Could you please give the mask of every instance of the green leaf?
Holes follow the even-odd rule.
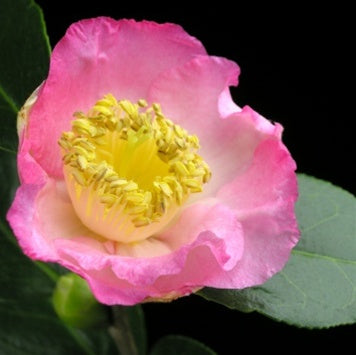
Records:
[[[16,163],[16,155],[13,153],[6,152],[0,150],[0,202],[0,218],[4,218],[8,208],[13,199],[18,183]]]
[[[296,210],[299,226],[302,233],[302,237],[296,249],[310,253],[320,255],[329,256],[335,259],[336,263],[339,259],[355,263],[356,259],[356,201],[354,196],[348,192],[328,182],[304,175],[298,175],[300,197],[296,207]]]
[[[0,149],[16,151],[17,147],[16,120],[17,113],[25,101],[35,89],[47,76],[50,48],[43,17],[41,9],[31,0],[0,0],[0,22],[1,26],[0,39],[0,118],[1,122],[0,143]]]
[[[141,306],[138,305],[133,307],[116,306],[112,307],[114,322],[113,328],[111,326],[110,332],[121,354],[140,355],[145,355],[147,352],[147,342],[145,325],[144,314]]]
[[[208,299],[225,305],[231,308],[246,311],[254,310],[280,321],[303,327],[317,328],[356,323],[356,205],[354,196],[338,187],[324,181],[304,175],[299,175],[299,183],[300,197],[296,207],[297,216],[302,236],[289,261],[285,268],[262,286],[238,290],[230,290],[204,289],[199,294]]]
[[[83,354],[103,354],[107,355],[116,354],[114,343],[105,328],[86,331],[80,330],[66,326],[58,318],[53,309],[51,299],[56,280],[58,276],[54,270],[43,263],[35,263],[23,255],[19,249],[9,230],[1,223],[0,239],[0,354],[19,355],[32,354],[41,355],[54,354],[58,355]]]
[[[216,355],[216,353],[205,345],[201,343],[194,339],[189,338],[184,336],[174,335],[170,335],[162,338],[155,344],[149,355],[167,355],[165,354],[174,355]]]

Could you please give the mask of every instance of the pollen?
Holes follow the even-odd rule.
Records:
[[[71,131],[63,132],[58,142],[61,148],[64,166],[64,174],[68,191],[77,215],[86,226],[103,238],[126,243],[134,242],[148,238],[165,228],[178,213],[191,194],[201,192],[204,184],[209,181],[211,174],[208,164],[197,153],[199,146],[198,136],[188,134],[186,130],[165,117],[158,102],[149,106],[143,98],[134,103],[128,100],[118,101],[112,94],[107,94],[94,105],[87,113],[75,112]]]

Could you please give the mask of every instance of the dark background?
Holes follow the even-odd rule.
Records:
[[[167,2],[165,6],[157,6],[152,2],[142,3],[123,1],[108,2],[103,0],[91,4],[86,1],[59,1],[37,0],[43,10],[52,47],[64,34],[66,29],[72,22],[85,18],[106,15],[116,18],[129,18],[154,20],[158,22],[173,22],[182,25],[187,32],[201,40],[210,54],[226,57],[237,62],[241,68],[240,85],[232,90],[235,101],[241,106],[248,104],[267,118],[281,123],[284,127],[284,141],[297,162],[299,171],[324,179],[355,193],[353,110],[346,107],[350,101],[346,99],[349,74],[347,63],[349,57],[347,52],[352,42],[347,42],[348,10],[334,4],[313,9],[300,3],[274,7],[270,2],[262,8],[257,4],[243,5],[237,1],[235,9],[222,1],[215,1],[214,6],[202,5],[197,10],[181,2]],[[231,311],[224,307],[204,300],[197,296],[190,296],[167,305],[155,304],[144,305],[150,345],[163,335],[174,333],[183,334],[196,338],[210,346],[220,354],[237,354],[243,351],[241,347],[247,346],[250,353],[261,351],[268,353],[304,353],[314,348],[328,353],[332,348],[347,349],[356,330],[350,326],[340,327],[327,330],[314,330],[300,329],[276,322],[255,313],[247,314]]]

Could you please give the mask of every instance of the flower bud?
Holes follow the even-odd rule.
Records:
[[[86,328],[101,325],[107,321],[108,321],[108,314],[104,306],[97,302],[97,301],[92,294],[86,281],[77,275],[72,273],[68,273],[60,277],[55,288],[52,299],[55,311],[60,319],[67,325],[79,328]]]

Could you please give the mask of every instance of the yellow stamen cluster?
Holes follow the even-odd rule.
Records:
[[[135,104],[127,100],[118,101],[110,93],[98,101],[87,114],[75,112],[71,131],[63,133],[59,141],[63,154],[64,170],[68,188],[75,208],[83,222],[91,227],[97,222],[89,222],[88,219],[93,218],[93,206],[100,204],[100,217],[96,211],[96,220],[110,218],[114,234],[118,234],[125,218],[126,227],[130,223],[135,227],[144,227],[159,221],[167,214],[172,218],[174,210],[186,200],[189,194],[202,191],[202,185],[208,181],[211,175],[209,167],[196,152],[199,148],[199,139],[194,135],[189,135],[186,130],[175,124],[164,116],[158,104],[153,104],[150,108],[144,100],[140,100]],[[85,214],[83,210],[83,202],[77,204],[81,198],[85,198]]]

